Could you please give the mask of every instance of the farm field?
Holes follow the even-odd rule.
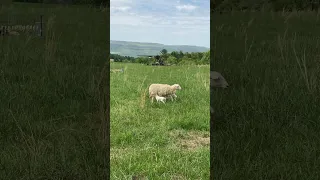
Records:
[[[210,118],[209,105],[209,65],[203,66],[151,66],[129,63],[117,63],[111,63],[111,69],[117,69],[124,68],[123,72],[110,72],[110,110],[111,148],[110,152],[111,174],[111,179],[131,179],[132,176],[148,177],[150,179],[209,179],[209,122]],[[182,89],[177,91],[177,101],[167,100],[166,104],[154,102],[152,105],[149,97],[148,88],[151,83],[181,84]]]
[[[43,14],[46,30],[43,38],[21,33],[20,36],[6,36],[0,37],[0,165],[0,179],[103,179],[107,174],[107,168],[106,164],[108,156],[106,142],[102,139],[105,129],[102,122],[107,120],[100,114],[99,107],[102,102],[99,97],[98,82],[101,77],[100,73],[106,61],[108,42],[108,30],[107,13],[97,9],[80,6],[72,6],[46,5],[15,3],[12,6],[0,9],[0,21],[10,20],[13,24],[22,23],[29,23]]]
[[[212,48],[215,53],[211,53],[211,68],[222,73],[227,80],[230,86],[227,90],[213,89],[211,97],[212,104],[215,108],[214,127],[212,131],[213,139],[213,166],[215,179],[319,179],[320,162],[319,158],[320,140],[320,108],[319,104],[320,96],[320,48],[319,44],[320,36],[320,14],[315,12],[233,12],[228,14],[218,14],[211,17],[211,23]]]

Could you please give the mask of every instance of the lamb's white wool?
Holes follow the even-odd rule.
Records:
[[[177,89],[181,90],[182,89],[180,85],[178,84],[171,85],[171,86],[167,84],[151,84],[149,87],[149,97],[152,98],[151,101],[152,103],[156,95],[163,97],[176,97],[176,95],[175,94]]]
[[[223,76],[218,72],[214,71],[210,71],[210,76],[211,86],[214,87],[227,88],[229,85]]]
[[[159,101],[165,103],[166,99],[165,97],[161,97],[157,95],[155,97],[158,103]]]

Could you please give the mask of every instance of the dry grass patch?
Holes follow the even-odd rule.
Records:
[[[132,180],[148,180],[147,176],[143,175],[134,175],[133,177],[132,175]]]
[[[170,176],[171,180],[186,180],[188,179],[184,176],[179,174],[174,174],[176,175],[172,175],[171,178]]]
[[[110,148],[110,160],[115,159],[123,158],[125,154],[128,154],[126,153],[130,150],[127,148]]]
[[[172,131],[170,134],[173,138],[177,140],[177,143],[176,143],[180,148],[189,150],[193,151],[203,147],[209,146],[210,142],[210,135],[208,132],[194,131],[187,131],[175,130],[177,131]]]

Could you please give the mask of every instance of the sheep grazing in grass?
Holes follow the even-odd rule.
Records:
[[[223,76],[218,72],[214,71],[210,71],[210,75],[211,87],[222,88],[227,88],[229,85]],[[214,113],[214,110],[211,106],[210,109],[211,113]]]
[[[173,94],[168,95],[164,98],[169,98],[172,100],[170,101],[176,100],[177,96],[174,92]],[[178,90],[180,88],[181,89],[180,85],[176,84],[175,84],[171,86],[176,86]]]
[[[159,102],[163,102],[165,105],[166,97],[161,97],[157,95],[155,97],[158,103]]]
[[[223,76],[218,72],[214,71],[210,71],[210,76],[211,86],[214,87],[227,88],[229,85]]]
[[[182,89],[180,85],[178,84],[171,85],[165,84],[151,84],[149,87],[149,96],[151,99],[152,104],[154,99],[158,94],[158,96],[165,97],[176,97],[174,98],[178,97],[175,95],[176,91],[176,90],[180,90]]]

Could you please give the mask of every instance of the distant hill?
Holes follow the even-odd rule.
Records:
[[[162,49],[166,49],[169,53],[173,51],[180,51],[180,50],[184,52],[205,52],[209,50],[209,48],[199,46],[181,45],[167,45],[156,43],[147,43],[137,42],[121,41],[117,41],[111,40],[110,43],[110,50],[111,54],[118,54],[124,56],[130,56],[137,57],[137,55],[157,55]]]

